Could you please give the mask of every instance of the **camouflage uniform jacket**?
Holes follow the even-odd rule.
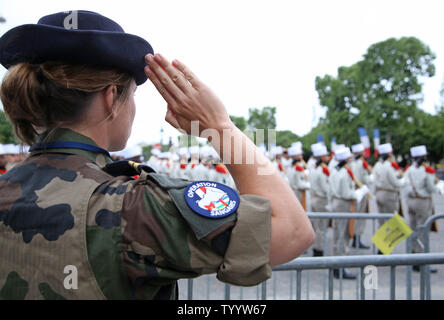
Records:
[[[271,234],[271,213],[269,200],[255,195],[241,195],[237,212],[221,219],[208,219],[194,213],[185,203],[184,190],[189,182],[143,171],[138,178],[122,175],[112,175],[104,171],[105,164],[113,162],[105,154],[76,149],[48,149],[32,152],[30,157],[0,178],[0,299],[173,299],[177,297],[177,279],[192,278],[208,273],[216,273],[219,280],[238,285],[255,285],[272,276],[269,261],[269,242]],[[66,129],[57,129],[51,137],[52,141],[75,141],[95,145],[91,139]]]

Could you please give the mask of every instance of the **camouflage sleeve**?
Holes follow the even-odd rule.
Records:
[[[237,285],[248,286],[257,284],[267,279],[271,276],[271,268],[269,264],[269,246],[271,235],[271,209],[269,200],[260,196],[252,195],[242,195],[236,224],[232,230],[230,242],[222,264],[217,275],[219,280]]]
[[[146,179],[140,178],[132,184],[125,194],[122,211],[122,222],[125,268],[131,283],[135,284],[148,280],[158,284],[163,284],[183,278],[190,278],[209,273],[216,273],[219,280],[238,285],[255,285],[271,277],[271,268],[269,264],[269,243],[271,235],[271,212],[268,199],[251,195],[242,195],[237,214],[232,214],[230,219],[221,222],[216,226],[211,226],[211,220],[189,212],[191,210],[177,199],[184,198],[184,189],[188,183],[183,180],[166,178],[162,179]]]

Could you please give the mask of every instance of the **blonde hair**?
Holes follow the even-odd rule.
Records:
[[[35,142],[39,133],[36,129],[41,128],[52,130],[64,124],[72,124],[78,122],[89,106],[94,95],[112,85],[117,85],[118,100],[124,103],[129,98],[131,85],[133,77],[127,73],[114,68],[51,61],[39,64],[20,63],[9,68],[0,88],[0,97],[6,114],[12,124],[17,137],[25,143],[30,145]]]

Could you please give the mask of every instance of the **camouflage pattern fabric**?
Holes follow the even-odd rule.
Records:
[[[112,161],[103,155],[76,149],[60,150],[43,150],[32,153],[30,157],[0,177],[0,260],[0,299],[173,299],[177,297],[177,279],[192,278],[208,273],[216,273],[219,280],[238,285],[256,285],[272,276],[269,261],[269,242],[271,234],[271,211],[268,199],[252,195],[242,195],[237,213],[227,217],[216,225],[204,222],[208,219],[197,215],[198,220],[186,219],[192,213],[188,207],[183,207],[178,198],[187,185],[183,180],[173,179],[153,173],[141,172],[138,180],[128,176],[114,176],[101,169]],[[93,140],[66,129],[58,129],[51,136],[51,141],[76,141],[93,144]],[[77,269],[78,289],[66,288],[65,284],[68,274],[64,273],[65,266],[73,266]]]

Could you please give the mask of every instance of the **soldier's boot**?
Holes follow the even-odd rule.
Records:
[[[436,267],[431,266],[429,267],[430,273],[437,273],[437,271],[438,271]],[[420,272],[420,266],[418,265],[413,265],[413,270],[416,272]]]
[[[361,240],[360,238],[359,243],[358,245],[357,239],[356,235],[353,239],[353,242],[352,247],[355,248],[359,247],[361,249],[370,249],[370,247],[365,244],[361,241]]]
[[[342,278],[345,279],[356,279],[356,275],[355,275],[351,273],[346,269],[342,269]],[[334,269],[333,272],[334,277],[337,279],[341,278],[340,277],[340,274],[339,269]]]
[[[321,250],[313,249],[313,257],[319,256],[323,256],[323,250]]]

